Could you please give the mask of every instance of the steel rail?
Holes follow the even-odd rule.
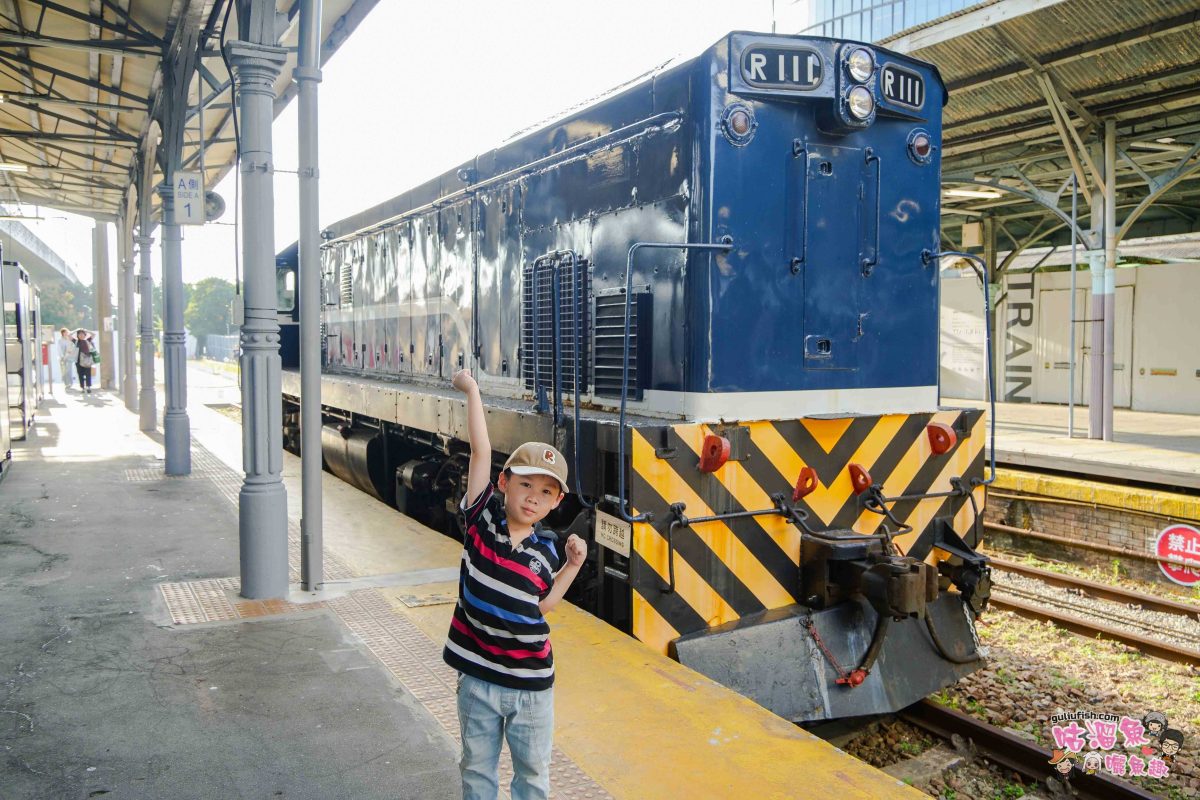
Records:
[[[1039,745],[965,714],[936,704],[928,700],[923,700],[899,713],[899,717],[947,741],[956,733],[970,740],[991,761],[1013,770],[1041,783],[1048,777],[1053,777],[1053,769],[1049,764],[1051,753]],[[1100,773],[1089,775],[1075,771],[1068,782],[1079,800],[1152,800],[1158,796],[1117,778]]]
[[[1163,558],[1155,555],[1082,540],[1070,539],[1033,530],[985,521],[982,526],[987,530],[1023,537],[1033,538],[1067,547],[1091,550],[1126,558],[1192,568],[1194,564],[1175,558]]]
[[[1174,662],[1189,663],[1200,663],[1200,651],[1176,645],[1090,620],[1061,613],[1031,604],[1004,594],[998,587],[994,587],[989,602],[991,607],[1012,612],[1024,617],[1040,621],[1048,621],[1062,628],[1089,638],[1101,638],[1119,642],[1132,647],[1147,655]]]
[[[1078,609],[1075,599],[1070,597],[1065,598],[1039,592],[1033,589],[1008,585],[1000,583],[998,590],[1007,597],[1024,600],[1056,613],[1070,615]],[[1095,615],[1103,618],[1105,622],[1119,629],[1130,630],[1140,635],[1146,635],[1152,638],[1172,639],[1178,642],[1182,639],[1184,644],[1191,640],[1187,637],[1168,634],[1160,636],[1156,625],[1122,613],[1118,610],[1112,609]],[[1088,610],[1087,614],[1094,613]]]
[[[1076,576],[1068,575],[1013,562],[989,554],[989,564],[994,568],[1031,577],[1053,586],[1080,590],[1089,595],[1101,599],[1117,602],[1137,604],[1148,610],[1190,617],[1200,621],[1200,606],[1195,606],[1138,592]]]

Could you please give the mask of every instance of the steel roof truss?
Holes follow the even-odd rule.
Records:
[[[1193,159],[1200,151],[1200,142],[1196,142],[1182,157],[1174,168],[1167,172],[1150,179],[1149,184],[1150,191],[1147,195],[1126,218],[1120,227],[1116,238],[1119,242],[1125,237],[1133,223],[1141,216],[1143,212],[1167,191],[1178,183],[1191,175],[1200,171],[1200,160],[1193,163]]]
[[[115,103],[93,102],[62,97],[53,97],[46,95],[31,93],[4,93],[5,102],[19,103],[28,106],[34,106],[57,105],[99,111],[108,111],[122,113],[145,113],[148,109],[148,105],[124,105]]]
[[[85,86],[117,95],[132,101],[141,101],[140,97],[116,87],[107,85],[94,80],[76,75],[16,53],[3,53],[0,57],[18,63]]]
[[[112,55],[146,58],[157,58],[162,54],[156,49],[146,49],[155,47],[154,43],[143,39],[111,39],[71,40],[41,35],[21,35],[0,30],[0,46],[39,47],[54,48]]]
[[[135,20],[121,5],[110,0],[100,0],[101,4],[110,10],[124,22],[131,29],[135,31],[142,37],[146,39],[157,43],[160,47],[162,40]],[[220,0],[217,0],[215,5],[220,5]],[[126,5],[128,5],[128,0],[126,0]]]
[[[71,17],[124,36],[128,35],[129,29],[124,25],[108,21],[95,15],[79,11],[50,0],[37,0],[43,9],[54,11],[65,16]],[[143,34],[150,43],[162,47],[165,43],[162,39],[143,29]]]
[[[1090,207],[1091,201],[1087,178],[1080,164],[1080,158],[1086,163],[1097,186],[1102,186],[1104,182],[1103,176],[1090,156],[1079,134],[1070,120],[1052,83],[1046,75],[1038,74],[1037,80],[1045,98],[1054,124],[1066,153],[1071,162],[1080,184],[1080,188]]]

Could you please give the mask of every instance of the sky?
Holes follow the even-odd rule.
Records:
[[[786,17],[798,13],[789,0],[610,0],[602,4],[541,0],[446,0],[420,3],[382,0],[324,67],[319,91],[320,215],[322,227],[395,196],[497,145],[517,132],[658,66],[674,56],[693,56],[733,29],[770,31],[774,6],[779,5],[779,30],[796,30]],[[233,280],[235,268],[234,180],[232,171],[215,189],[226,200],[227,212],[213,224],[184,227],[183,264],[185,283],[212,276]],[[273,124],[276,252],[295,241],[298,228],[297,119],[294,99]],[[28,224],[89,283],[91,272],[91,220],[43,209],[45,220]],[[160,277],[159,235],[155,236],[153,267],[156,280]],[[111,263],[115,264],[115,232],[110,231]]]

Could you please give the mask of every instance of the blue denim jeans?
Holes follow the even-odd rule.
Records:
[[[463,751],[460,763],[464,800],[495,800],[499,794],[498,765],[503,741],[507,740],[514,768],[511,790],[512,800],[547,800],[549,793],[549,776],[553,731],[553,689],[530,691],[507,688],[460,673],[457,700]]]

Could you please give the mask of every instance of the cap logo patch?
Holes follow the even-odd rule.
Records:
[[[542,454],[542,457],[545,462],[552,465],[556,462],[554,451],[550,449],[545,449]]]

